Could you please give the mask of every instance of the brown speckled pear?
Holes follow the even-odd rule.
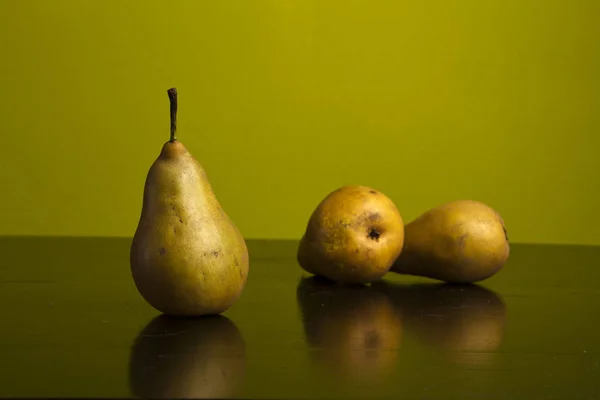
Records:
[[[452,283],[472,283],[484,280],[496,274],[505,264],[509,255],[509,244],[503,219],[495,210],[480,202],[471,200],[461,200],[448,203],[431,209],[405,226],[405,236],[403,250],[391,268],[391,272],[420,276]]]
[[[404,223],[394,202],[381,192],[365,186],[344,186],[331,193],[319,204],[310,217],[306,230],[300,241],[297,254],[298,262],[305,271],[340,283],[365,284],[381,278],[386,274],[402,248],[404,236]]]
[[[175,137],[177,104],[177,93],[174,88],[168,90],[171,107],[171,139],[164,145],[160,154],[151,167],[146,178],[141,215],[131,246],[130,256],[131,272],[136,286],[143,298],[152,306],[164,314],[178,316],[198,316],[222,313],[234,304],[240,296],[246,284],[249,267],[249,259],[246,244],[240,232],[219,204],[202,166]]]

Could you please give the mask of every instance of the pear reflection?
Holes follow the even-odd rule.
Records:
[[[466,364],[488,364],[492,362],[496,351],[501,344],[504,334],[506,315],[506,306],[499,294],[478,285],[424,284],[401,285],[380,280],[372,285],[374,289],[386,294],[392,300],[406,331],[414,335],[424,343],[435,349],[448,352],[454,361]]]
[[[386,378],[392,371],[397,360],[401,337],[401,324],[389,298],[365,286],[355,286],[339,285],[319,277],[315,276],[301,280],[297,288],[297,299],[308,344],[313,348],[311,352],[313,360],[329,371],[347,378],[356,379],[352,382],[373,382]]]
[[[232,396],[240,384],[245,374],[245,343],[238,329],[232,321],[222,315],[199,318],[176,318],[160,315],[155,318],[140,332],[131,349],[129,368],[129,380],[131,392],[136,396],[146,398],[211,398]]]

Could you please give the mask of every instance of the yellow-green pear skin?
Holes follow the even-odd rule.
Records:
[[[330,193],[321,201],[313,212],[298,247],[297,256],[298,263],[305,271],[340,283],[365,284],[379,279],[385,275],[402,250],[404,235],[404,226],[402,218],[394,202],[381,192],[366,186],[350,185],[340,188]]]
[[[389,271],[398,273],[425,277],[452,283],[472,283],[482,281],[496,274],[505,264],[509,256],[510,248],[504,222],[499,213],[484,203],[472,200],[458,200],[431,209],[406,225],[403,250]]]
[[[141,215],[132,241],[130,255],[131,272],[136,286],[142,296],[150,305],[164,314],[176,316],[198,316],[222,313],[234,304],[240,296],[246,284],[249,268],[249,260],[247,246],[239,230],[220,205],[201,165],[175,137],[174,116],[172,111],[171,140],[164,145],[160,154],[150,168],[145,182]],[[176,92],[170,88],[171,104],[176,103]]]

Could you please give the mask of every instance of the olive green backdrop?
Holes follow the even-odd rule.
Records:
[[[393,198],[407,222],[434,205],[461,198],[479,199],[491,205],[504,215],[512,241],[600,244],[600,161],[596,158],[600,143],[600,2],[591,0],[502,0],[486,1],[308,0],[168,1],[148,0],[21,0],[0,2],[0,131],[2,135],[0,163],[0,234],[49,235],[131,236],[138,221],[145,174],[168,136],[168,88],[176,85],[180,94],[179,137],[204,165],[221,202],[247,238],[299,238],[311,211],[327,193],[345,184],[368,184]]]

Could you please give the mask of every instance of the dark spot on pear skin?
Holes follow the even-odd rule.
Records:
[[[160,255],[164,255],[166,253],[166,249],[163,247],[162,246],[159,250]]]
[[[375,228],[371,228],[368,235],[368,238],[377,242],[378,242],[381,235],[381,233]]]
[[[376,212],[372,213],[366,212],[356,216],[351,225],[353,227],[356,229],[363,229],[364,226],[367,225],[377,224],[382,219],[380,214]]]
[[[370,190],[369,193],[373,194],[377,194],[377,192],[373,190]]]
[[[381,218],[380,214],[378,213],[374,213],[369,215],[368,219],[373,222],[379,221]]]
[[[183,223],[183,221],[181,217],[179,217],[179,222],[182,223]]]
[[[213,250],[211,254],[215,257],[218,257],[220,253],[219,252],[218,250]]]
[[[236,267],[237,267],[239,274],[240,278],[242,279],[244,278],[242,270],[240,266],[240,263],[238,259],[234,255],[233,262]]]

